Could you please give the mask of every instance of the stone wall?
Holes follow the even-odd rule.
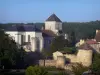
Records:
[[[64,56],[69,59],[69,62],[73,63],[77,62],[77,56],[73,54],[65,54]]]
[[[63,54],[63,57],[62,54],[60,54],[60,52],[57,51],[57,52],[54,53],[55,55],[53,55],[54,56],[54,58],[57,57],[56,60],[55,59],[54,60],[39,60],[39,64],[40,66],[54,66],[58,68],[69,69],[70,71],[71,67],[73,64],[81,63],[83,66],[89,67],[92,64],[92,54],[93,54],[93,51],[92,50],[82,50],[82,49],[79,50],[78,51],[77,55],[74,55],[74,54]],[[68,64],[66,63],[66,59],[70,59],[70,64]],[[58,55],[57,54],[58,54]],[[61,55],[61,56],[60,55]]]
[[[56,64],[56,60],[39,60],[39,66],[47,66],[45,67],[50,66],[55,66]]]
[[[68,58],[67,62],[69,60],[70,63],[81,63],[85,66],[90,66],[92,63],[92,57],[93,51],[91,50],[83,50],[81,49],[77,51],[79,52],[75,55],[76,54],[64,54],[58,51],[53,53],[54,60],[57,60],[58,55],[59,56],[64,56],[67,60]]]
[[[87,67],[91,65],[92,63],[92,57],[93,51],[91,50],[79,50],[77,54],[77,61],[78,63],[82,63],[82,65],[87,66]]]

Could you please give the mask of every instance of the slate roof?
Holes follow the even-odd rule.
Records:
[[[99,30],[96,35],[95,38],[97,42],[100,42],[100,30]]]
[[[42,30],[42,36],[45,37],[51,36],[52,37],[56,36],[56,35],[53,31],[49,30]]]
[[[35,27],[37,26],[33,25],[13,25],[13,26],[6,28],[5,31],[20,31],[18,32],[24,31],[22,32],[30,31],[41,32],[41,30]]]
[[[55,14],[53,14],[45,21],[51,21],[62,22]]]
[[[81,45],[77,48],[79,49],[86,50],[92,50],[93,49],[89,44],[85,43]]]

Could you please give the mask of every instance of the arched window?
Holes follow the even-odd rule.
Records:
[[[21,43],[22,45],[25,41],[25,35],[21,35]]]

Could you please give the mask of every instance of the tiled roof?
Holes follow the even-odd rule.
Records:
[[[62,22],[55,14],[53,14],[45,21],[51,21]]]
[[[32,31],[41,32],[41,30],[37,28],[33,25],[15,25],[10,27],[9,27],[4,30],[7,31],[20,31],[18,32],[23,31],[25,32],[26,31]]]
[[[93,49],[89,44],[85,43],[81,45],[77,48],[79,49],[86,50],[92,50]]]
[[[99,30],[96,35],[95,38],[97,42],[100,42],[100,30]]]
[[[42,30],[42,33],[43,37],[48,37],[49,36],[53,37],[57,35],[52,31],[50,30]]]
[[[97,42],[93,40],[86,40],[86,43],[89,44],[97,44]]]

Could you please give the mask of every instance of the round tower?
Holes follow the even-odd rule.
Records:
[[[92,55],[93,53],[92,48],[89,44],[85,43],[83,44],[79,47],[79,49],[77,55],[77,62],[83,64],[81,65],[89,67],[92,63]]]
[[[56,67],[59,68],[64,68],[65,64],[65,57],[63,56],[57,56]]]

